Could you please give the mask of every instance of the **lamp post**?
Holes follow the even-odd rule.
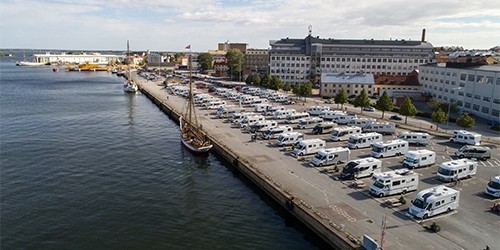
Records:
[[[452,100],[450,97],[448,106],[447,119],[447,123],[446,130],[449,130],[449,127],[450,113],[451,108]],[[450,90],[458,90],[462,88],[460,87],[455,87],[457,88],[453,88]]]

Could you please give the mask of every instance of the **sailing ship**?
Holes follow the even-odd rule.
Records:
[[[129,42],[127,39],[127,60],[128,64],[127,71],[126,79],[123,86],[124,90],[124,92],[129,93],[135,93],[138,91],[138,87],[135,83],[131,76],[130,63],[130,51]]]
[[[46,64],[41,62],[36,62],[33,57],[33,61],[27,61],[26,58],[25,52],[23,49],[23,61],[18,61],[16,62],[16,66],[42,66]]]
[[[179,119],[180,127],[181,142],[188,150],[194,154],[202,154],[207,152],[214,146],[208,139],[206,135],[201,128],[201,124],[198,123],[195,110],[193,97],[192,76],[192,59],[190,54],[189,57],[189,87],[187,101],[187,106],[185,114],[181,115]]]

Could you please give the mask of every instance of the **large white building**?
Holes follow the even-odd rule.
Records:
[[[498,122],[500,121],[500,65],[496,64],[490,65],[482,65],[462,63],[445,63],[440,64],[432,64],[420,66],[419,80],[425,92],[429,95],[438,100],[445,102],[452,102],[456,104],[461,111],[465,111],[479,117]]]
[[[68,63],[73,64],[92,63],[106,65],[112,63],[122,62],[125,56],[119,55],[102,54],[98,53],[86,54],[85,53],[81,54],[65,54],[67,53],[55,54],[47,53],[45,54],[33,54],[34,61],[38,62],[54,64],[61,64]]]

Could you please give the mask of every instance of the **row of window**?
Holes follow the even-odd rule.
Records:
[[[458,99],[455,103],[458,107],[462,107],[466,109],[471,109],[474,111],[480,112],[484,114],[489,114],[490,112],[490,107],[488,106],[481,106],[478,104],[472,104],[469,102],[464,102]],[[491,108],[491,116],[496,117],[500,117],[500,113],[499,109]],[[449,97],[445,96],[437,95],[435,93],[431,96],[447,101]],[[499,104],[500,104],[500,99],[494,99],[494,103]],[[493,106],[498,107],[498,104]]]
[[[338,57],[334,58],[328,57],[325,57],[321,58],[322,63],[323,62],[358,62],[389,63],[410,63],[423,64],[427,63],[427,59],[407,59],[379,58],[346,58],[344,57],[340,58]]]

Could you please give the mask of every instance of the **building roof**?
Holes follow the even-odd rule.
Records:
[[[373,74],[359,73],[345,73],[341,72],[339,73],[322,73],[321,76],[321,82],[323,83],[344,84],[362,84],[373,85],[374,83],[374,78]]]
[[[414,70],[408,75],[375,75],[374,78],[375,85],[403,85],[420,86],[420,84],[418,78],[418,72]]]

